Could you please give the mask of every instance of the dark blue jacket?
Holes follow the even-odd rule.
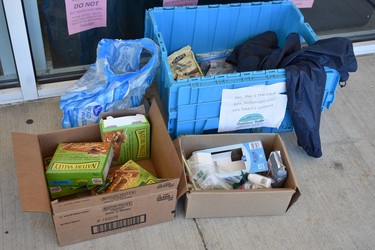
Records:
[[[347,81],[349,77],[349,72],[355,72],[357,69],[357,62],[353,50],[352,42],[345,38],[332,38],[320,40],[306,47],[301,48],[301,42],[298,34],[292,33],[286,38],[285,45],[281,48],[277,47],[278,42],[276,34],[270,31],[261,34],[250,39],[234,49],[227,61],[237,66],[237,72],[281,68],[285,68],[286,72],[286,84],[288,100],[287,105],[291,115],[295,131],[299,145],[305,150],[307,154],[313,157],[322,157],[322,152],[319,131],[321,112],[321,107],[323,99],[326,81],[326,73],[324,67],[329,67],[336,70],[340,73],[340,81]]]

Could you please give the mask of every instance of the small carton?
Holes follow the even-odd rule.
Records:
[[[47,183],[49,187],[54,186],[76,186],[99,185],[104,183],[106,179],[112,159],[113,153],[111,144],[107,142],[83,142],[81,143],[60,143],[55,152],[46,172]]]
[[[135,161],[150,158],[150,125],[145,115],[141,114],[114,118],[110,116],[101,119],[100,124],[99,122],[101,132],[102,140],[106,142],[111,142],[114,150],[113,164],[122,164],[131,159]]]
[[[238,144],[231,145],[220,147],[216,147],[197,151],[193,152],[193,156],[200,153],[210,153],[211,159],[219,176],[223,178],[237,176],[241,176],[241,172],[246,172],[250,173],[263,172],[268,170],[267,160],[264,151],[262,143],[259,139],[256,141],[246,142]]]

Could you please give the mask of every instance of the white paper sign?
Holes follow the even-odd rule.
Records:
[[[219,125],[218,131],[221,132],[260,127],[267,127],[278,128],[284,118],[287,103],[286,86],[286,82],[274,83],[276,84],[254,86],[236,89],[224,89],[222,92],[222,100],[220,112]]]
[[[302,8],[312,8],[314,1],[315,0],[292,0],[292,2],[297,6],[295,7]]]

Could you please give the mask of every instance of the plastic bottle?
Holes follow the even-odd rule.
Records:
[[[262,175],[250,173],[247,178],[248,178],[249,181],[257,185],[261,186],[265,188],[270,188],[272,183],[272,179],[267,177],[262,176]]]

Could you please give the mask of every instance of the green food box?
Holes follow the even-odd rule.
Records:
[[[141,114],[119,117],[114,118],[109,116],[99,122],[102,140],[105,142],[111,142],[114,152],[114,156],[112,162],[115,164],[125,164],[129,159],[136,161],[150,158],[150,125],[145,115]]]
[[[106,179],[113,156],[113,152],[111,144],[107,142],[85,142],[81,143],[60,143],[57,148],[46,171],[46,177],[48,186],[81,186],[100,185],[105,183]]]

